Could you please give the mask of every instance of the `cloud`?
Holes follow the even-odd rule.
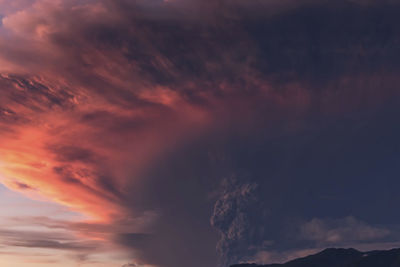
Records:
[[[10,256],[9,262],[19,262],[18,258],[23,258],[25,262],[36,262],[44,264],[51,263],[61,265],[65,263],[69,264],[96,265],[119,264],[129,259],[129,255],[119,247],[109,241],[109,235],[114,232],[109,224],[101,226],[95,223],[76,221],[72,223],[70,219],[62,220],[56,220],[45,217],[34,217],[22,216],[24,217],[6,218],[2,218],[2,224],[0,230],[0,254]]]
[[[398,247],[398,239],[399,235],[398,226],[389,225],[385,226],[377,226],[368,224],[352,216],[348,216],[343,218],[329,219],[324,219],[314,218],[306,222],[301,223],[296,226],[293,232],[287,228],[287,235],[295,235],[294,239],[285,240],[295,245],[292,246],[280,247],[275,243],[283,241],[267,242],[261,246],[254,247],[250,250],[253,254],[242,255],[242,257],[235,262],[265,264],[284,263],[294,259],[314,254],[326,248],[337,247],[350,247],[365,251],[380,249],[389,249]],[[283,239],[287,239],[287,236],[281,235]]]
[[[309,255],[314,254],[322,250],[318,248],[314,248],[312,249],[301,249],[289,251],[283,251],[265,250],[261,250],[257,252],[254,256],[246,261],[247,262],[253,262],[259,264],[267,264],[284,263],[298,258],[305,257]]]
[[[41,248],[52,249],[73,250],[86,250],[91,249],[94,247],[82,245],[80,242],[64,242],[64,243],[56,241],[48,240],[32,240],[28,241],[24,240],[25,241],[12,241],[4,242],[3,244],[7,246],[21,247],[32,248]]]
[[[66,233],[62,232],[34,231],[10,230],[0,229],[1,240],[0,242],[3,246],[10,247],[40,248],[49,249],[78,251],[93,252],[101,246],[89,240],[83,241],[75,239],[70,235]]]
[[[92,217],[93,222],[69,223],[45,219],[42,223],[49,227],[74,229],[78,233],[89,232],[92,238],[101,237],[129,248],[138,262],[163,266],[212,266],[217,257],[214,247],[218,239],[215,229],[222,235],[217,247],[225,263],[248,257],[270,246],[283,246],[276,236],[285,231],[281,227],[313,198],[308,194],[324,175],[318,166],[331,166],[324,156],[314,156],[312,150],[335,157],[338,148],[319,144],[317,140],[335,140],[345,147],[347,142],[334,139],[333,124],[347,120],[340,134],[348,137],[351,127],[363,127],[354,122],[371,121],[359,113],[390,106],[388,102],[397,100],[398,46],[387,45],[398,42],[398,33],[388,30],[381,39],[379,25],[390,30],[397,23],[396,7],[377,6],[381,23],[375,23],[368,9],[342,2],[325,7],[312,1],[293,9],[289,0],[277,4],[273,17],[249,16],[253,11],[270,12],[271,5],[259,1],[251,4],[240,1],[233,3],[138,1],[37,1],[30,5],[22,4],[4,14],[0,40],[0,149],[2,182],[13,189],[29,195],[33,191]],[[75,246],[55,240],[32,239],[7,244],[30,246]],[[224,181],[220,191],[216,190],[222,179],[237,174],[237,179]],[[292,164],[299,173],[289,170],[285,164]],[[218,191],[216,198],[207,198],[212,191]],[[286,195],[298,197],[299,201],[287,200]],[[343,237],[340,226],[333,231]],[[316,221],[314,227],[329,227]],[[196,14],[181,12],[188,9],[194,10]],[[322,240],[329,237],[313,233]],[[361,231],[375,230],[361,227]]]
[[[213,214],[210,220],[211,225],[219,231],[221,237],[217,245],[217,250],[221,258],[221,266],[225,266],[239,261],[240,257],[243,252],[243,244],[252,243],[247,239],[251,238],[252,224],[249,210],[255,208],[257,199],[255,193],[257,185],[252,183],[243,183],[241,179],[234,178],[229,179],[225,179],[222,184],[222,188],[219,196],[215,204]]]
[[[390,230],[384,228],[374,227],[369,225],[350,216],[345,218],[332,220],[324,220],[315,218],[301,226],[301,237],[305,239],[314,241],[319,244],[339,246],[348,245],[346,244],[361,242],[377,242],[387,237],[391,234]]]

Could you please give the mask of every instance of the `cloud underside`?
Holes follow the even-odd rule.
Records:
[[[360,209],[353,214],[344,203],[351,193],[341,190],[347,179],[354,179],[347,186],[353,190],[365,178],[368,185],[373,179],[359,167],[368,162],[376,162],[374,170],[384,168],[383,160],[391,156],[388,143],[365,147],[376,140],[395,140],[398,95],[399,43],[397,5],[339,1],[326,6],[314,0],[294,4],[290,1],[246,4],[242,1],[213,3],[194,1],[51,1],[37,0],[27,4],[23,1],[4,11],[0,39],[0,172],[4,185],[30,196],[43,196],[87,215],[100,223],[67,225],[77,233],[95,228],[92,238],[99,237],[130,249],[138,263],[170,267],[184,266],[201,267],[216,264],[219,253],[222,265],[248,259],[271,248],[281,251],[292,248],[289,244],[312,247],[321,246],[352,237],[352,242],[361,242],[359,235],[381,243],[391,231],[366,225],[355,219],[342,219],[351,226],[331,228],[331,223],[312,218],[326,217],[343,218],[350,215],[362,216],[368,211]],[[55,248],[70,250],[92,249],[91,244],[82,244],[75,240],[44,239],[39,237],[24,239],[7,238],[3,243],[8,246]],[[308,238],[281,238],[282,243],[276,242],[285,230],[303,233]],[[353,167],[339,165],[339,170],[325,173],[343,156]],[[45,222],[48,227],[67,227],[59,222]],[[356,196],[365,200],[370,186]],[[332,208],[333,198],[341,209]],[[319,199],[327,208],[313,203]],[[296,202],[284,196],[298,197]]]

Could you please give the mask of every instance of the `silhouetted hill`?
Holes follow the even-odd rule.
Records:
[[[296,259],[283,264],[270,264],[266,265],[246,264],[241,264],[230,266],[233,267],[400,267],[400,249],[395,249],[384,251],[375,251],[363,252],[353,249],[329,248],[331,249],[326,249],[316,254],[301,258]]]

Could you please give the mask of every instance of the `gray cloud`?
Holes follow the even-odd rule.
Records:
[[[254,229],[251,220],[250,210],[254,210],[257,202],[257,198],[255,192],[257,185],[243,181],[238,178],[234,177],[223,180],[222,184],[222,188],[214,207],[214,211],[210,221],[211,225],[219,231],[221,238],[218,242],[217,249],[221,258],[221,265],[225,266],[239,261],[241,256],[246,253],[243,249],[243,245],[251,243],[251,233]]]
[[[3,242],[4,245],[9,246],[19,247],[34,248],[56,249],[67,250],[81,250],[79,251],[87,250],[91,250],[95,248],[95,246],[82,243],[83,242],[61,242],[53,240],[20,240],[18,241],[14,240],[12,241],[7,241]]]
[[[90,241],[81,241],[72,237],[72,236],[66,233],[62,233],[43,231],[30,231],[12,230],[8,230],[0,229],[0,243],[5,246],[23,247],[30,248],[41,248],[52,249],[84,251],[92,251],[96,250],[100,246],[95,243]]]
[[[136,264],[130,263],[131,264],[127,263],[129,264],[125,264],[122,266],[120,267],[136,267],[141,266]]]
[[[359,242],[378,242],[383,240],[392,234],[389,229],[371,226],[350,216],[342,219],[324,220],[315,218],[301,226],[301,238],[314,241],[320,246],[324,245],[331,246],[345,246],[349,244],[353,244]]]

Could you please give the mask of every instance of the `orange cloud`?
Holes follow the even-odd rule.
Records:
[[[191,217],[192,207],[179,197],[185,196],[198,207],[206,192],[200,167],[193,177],[175,177],[197,163],[184,161],[191,156],[185,149],[188,144],[202,146],[206,135],[216,134],[215,143],[223,142],[234,135],[250,139],[274,131],[270,125],[276,125],[291,133],[302,127],[302,118],[316,114],[342,115],[343,111],[381,104],[396,93],[389,90],[384,94],[372,88],[367,96],[354,105],[351,100],[360,98],[356,91],[349,93],[349,88],[363,80],[370,82],[395,83],[395,79],[382,82],[378,76],[357,75],[328,77],[336,83],[318,83],[318,71],[313,56],[309,67],[302,38],[298,43],[287,42],[275,28],[274,20],[262,22],[266,32],[254,34],[250,31],[252,20],[243,25],[229,9],[221,18],[218,12],[186,17],[177,7],[180,1],[175,1],[151,4],[147,2],[133,4],[129,1],[54,1],[36,0],[32,5],[4,15],[0,38],[0,181],[10,188],[33,197],[42,197],[60,203],[100,221],[100,228],[108,224],[115,226],[105,232],[91,234],[91,238],[104,239],[113,233],[120,234],[118,222],[127,221],[134,225],[133,229],[123,229],[128,240],[121,239],[129,246],[136,248],[141,245],[160,254],[161,261],[170,261],[168,266],[177,266],[169,256],[162,241],[171,240],[175,232],[195,227],[208,244],[215,241],[207,219],[204,227]],[[171,173],[163,174],[163,166],[182,151],[177,166],[171,166]],[[167,218],[152,229],[142,229],[140,219],[150,225],[163,216]],[[190,189],[189,193],[176,194],[177,180]],[[177,247],[168,246],[177,256],[185,245],[179,238]],[[158,232],[160,239],[148,238],[138,233]],[[199,259],[205,259],[214,253],[194,246],[192,251],[207,251],[207,256],[200,255]],[[190,233],[184,232],[183,239],[195,244]],[[334,57],[346,65],[348,55]],[[87,225],[81,225],[77,232],[87,231]],[[199,261],[195,267],[208,265]],[[288,48],[281,47],[280,42],[287,44]],[[153,243],[162,245],[153,249]]]

